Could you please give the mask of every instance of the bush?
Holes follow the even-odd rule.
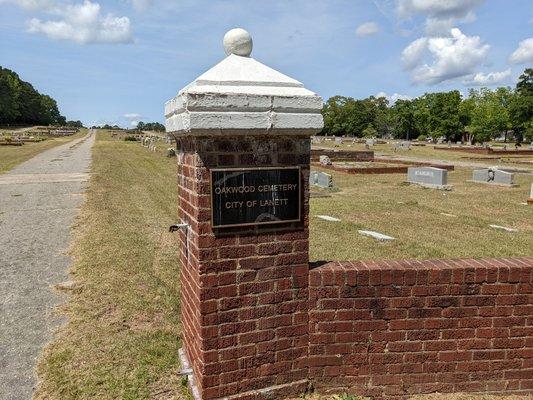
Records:
[[[422,135],[424,134],[420,135],[419,135],[417,139],[420,142],[425,142],[427,139],[427,135]]]
[[[137,141],[137,138],[135,136],[129,135],[125,137],[124,140],[127,141]]]

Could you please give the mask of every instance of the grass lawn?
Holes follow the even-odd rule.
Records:
[[[153,153],[136,142],[126,142],[113,137],[108,132],[98,131],[93,153],[92,176],[87,192],[87,197],[74,226],[74,239],[71,252],[74,258],[71,275],[74,284],[67,303],[61,308],[69,320],[45,351],[38,364],[38,373],[41,383],[35,397],[39,399],[181,399],[187,397],[180,378],[175,375],[179,368],[178,354],[180,329],[179,312],[179,272],[177,235],[167,233],[168,226],[177,221],[177,196],[175,159],[164,158],[165,143],[158,143],[158,152]],[[464,181],[472,174],[467,169],[450,173],[450,183],[456,185],[453,192],[445,192],[402,185],[404,174],[374,175],[351,175],[330,171],[340,191],[331,193],[331,197],[311,199],[311,255],[313,260],[388,258],[406,258],[530,255],[533,247],[533,207],[519,205],[526,199],[530,177],[518,176],[520,187],[509,189],[470,184]],[[398,237],[394,243],[381,244],[356,232],[362,228],[374,230]],[[488,227],[489,222],[519,229],[518,233],[499,232]],[[343,222],[335,223],[316,219],[317,213],[340,217]],[[456,397],[442,395],[441,399],[460,400]],[[457,217],[443,216],[440,212],[453,214]]]
[[[26,143],[21,146],[0,146],[0,174],[6,172],[15,166],[28,160],[40,153],[51,148],[68,142],[74,139],[82,137],[87,133],[86,129],[81,129],[79,132],[71,136],[63,137],[51,137],[44,141],[33,143]]]
[[[179,320],[179,274],[177,236],[168,232],[168,226],[177,221],[175,159],[168,159],[159,154],[151,153],[137,142],[128,142],[111,139],[110,134],[99,131],[93,150],[92,176],[87,193],[87,199],[74,226],[75,239],[72,248],[74,262],[70,272],[75,285],[63,310],[69,320],[45,351],[38,365],[38,375],[42,382],[35,397],[39,399],[173,399],[181,396],[181,382],[175,374],[179,369],[178,355],[180,327]]]
[[[516,174],[516,181],[520,186],[513,188],[495,187],[467,182],[473,173],[467,169],[457,169],[448,173],[448,182],[454,186],[453,191],[448,192],[403,184],[407,174],[354,175],[328,170],[323,170],[333,176],[334,185],[339,187],[341,191],[331,193],[331,197],[311,199],[311,238],[310,251],[312,260],[335,260],[413,258],[421,259],[434,258],[496,257],[533,255],[533,207],[520,204],[528,198],[533,175]],[[359,229],[377,231],[398,239],[392,242],[382,243],[358,233]],[[494,224],[518,229],[517,234],[496,230],[488,224]],[[330,222],[319,219],[316,215],[327,215],[340,218],[342,222]]]

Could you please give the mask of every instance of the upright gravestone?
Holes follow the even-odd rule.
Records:
[[[333,187],[333,183],[332,176],[329,174],[323,172],[317,171],[311,171],[310,178],[310,184],[320,187],[325,188],[329,188]]]
[[[310,136],[322,130],[322,99],[299,82],[272,69],[251,58],[252,38],[243,29],[233,29],[224,36],[224,46],[227,57],[183,89],[165,105],[166,129],[176,140],[177,153],[180,223],[187,228],[180,230],[182,295],[181,299],[184,357],[192,368],[195,386],[193,393],[202,399],[233,398],[276,398],[305,391],[308,373],[308,281]]]
[[[329,156],[325,155],[321,155],[320,154],[319,159],[320,164],[325,166],[333,164]]]
[[[514,181],[514,174],[509,172],[504,171],[496,168],[484,168],[486,169],[473,170],[473,176],[472,181],[478,183],[484,183],[493,185],[506,186],[515,186]]]
[[[408,167],[408,182],[414,184],[426,187],[447,190],[451,190],[452,186],[447,184],[447,170],[433,167]]]

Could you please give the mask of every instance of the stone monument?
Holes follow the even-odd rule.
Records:
[[[317,171],[311,171],[310,178],[310,184],[313,185],[323,188],[329,188],[333,187],[333,180],[331,175],[323,172]]]
[[[322,129],[322,99],[299,82],[251,58],[252,38],[243,29],[233,29],[224,36],[224,48],[228,56],[184,88],[165,105],[166,131],[176,140],[179,199],[178,205],[182,295],[181,301],[183,332],[182,362],[192,368],[193,394],[200,399],[273,398],[304,392],[307,384],[308,368],[308,239],[310,137]]]
[[[408,167],[408,176],[407,181],[412,184],[416,184],[424,187],[440,189],[445,190],[451,190],[452,186],[447,184],[447,170],[433,167]]]
[[[475,170],[473,172],[472,182],[488,184],[498,186],[507,186],[509,187],[516,186],[514,182],[514,174],[512,173],[501,170],[496,167],[491,168],[487,168],[483,169]]]

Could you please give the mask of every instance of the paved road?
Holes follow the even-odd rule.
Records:
[[[91,149],[95,135],[90,132],[87,136],[46,151],[0,176],[0,400],[30,399],[36,384],[35,365],[37,357],[45,344],[50,340],[52,330],[61,321],[52,314],[53,307],[61,301],[60,297],[51,290],[51,286],[67,280],[67,270],[71,261],[64,253],[70,243],[70,229],[78,208],[82,202],[91,160]]]

